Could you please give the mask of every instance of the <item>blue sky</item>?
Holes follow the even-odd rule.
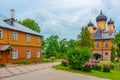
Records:
[[[94,24],[96,27],[96,18],[99,14],[100,10],[102,9],[103,12],[107,17],[109,21],[109,18],[112,18],[113,21],[114,19],[116,31],[119,31],[120,29],[120,7],[119,0],[4,0],[0,2],[0,14],[2,14],[8,17],[10,12],[8,11],[12,8],[15,9],[15,18],[18,19],[22,20],[26,18],[30,18],[35,20],[40,26],[41,30],[41,34],[46,37],[50,36],[51,35],[58,35],[60,39],[66,38],[69,39],[77,39],[77,35],[80,33],[81,27],[86,26],[88,23],[90,19]]]

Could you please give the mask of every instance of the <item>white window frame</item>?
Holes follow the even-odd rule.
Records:
[[[36,42],[39,43],[40,43],[40,37],[38,35],[36,38]]]
[[[105,48],[108,48],[109,45],[107,40],[104,45]]]
[[[26,52],[26,58],[31,58],[31,53],[28,49]]]
[[[99,42],[96,42],[96,48],[97,48],[101,47],[99,46]]]
[[[40,58],[40,51],[37,51],[36,53],[36,57],[39,58]]]
[[[18,59],[18,51],[17,50],[13,50],[12,53],[12,59]]]
[[[26,40],[27,42],[31,42],[31,35],[27,34],[26,36]]]
[[[0,39],[4,38],[3,37],[3,31],[4,30],[0,29]]]
[[[18,40],[18,33],[16,32],[14,32],[12,33],[13,37],[12,39],[14,40]]]

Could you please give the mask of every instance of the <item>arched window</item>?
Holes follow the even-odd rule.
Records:
[[[96,42],[96,48],[99,48],[99,42]]]
[[[105,52],[105,56],[108,56],[108,52]]]
[[[108,42],[106,40],[105,44],[105,48],[108,48]]]
[[[30,58],[31,56],[29,49],[26,53],[26,58]]]

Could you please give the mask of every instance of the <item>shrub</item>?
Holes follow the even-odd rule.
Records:
[[[101,71],[102,68],[100,64],[99,66],[98,63],[94,63],[92,67],[93,70]]]
[[[86,62],[83,68],[83,71],[86,72],[91,72],[92,67],[92,63],[90,62]]]
[[[114,70],[112,69],[114,69],[114,65],[112,64],[110,64],[110,69]]]
[[[0,67],[4,67],[6,65],[4,64],[0,64]]]
[[[88,61],[89,61],[89,60],[91,57],[91,53],[89,49],[87,48],[81,48],[79,49],[75,47],[71,48],[70,48],[67,53],[67,59],[69,63],[69,66],[70,64],[71,68],[76,69],[82,69],[83,65]]]
[[[51,58],[50,56],[50,60],[53,61],[56,59],[53,55]]]
[[[110,72],[110,65],[108,64],[103,64],[103,72]]]
[[[82,70],[85,72],[91,72],[91,67],[87,66],[84,66]]]
[[[64,66],[67,66],[68,65],[68,61],[64,59],[61,64]]]

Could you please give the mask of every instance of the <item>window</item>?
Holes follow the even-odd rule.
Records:
[[[39,58],[40,56],[40,51],[37,51],[36,53],[36,57]]]
[[[108,42],[105,42],[105,48],[108,48]]]
[[[31,41],[30,36],[28,33],[26,37],[27,42],[30,42]]]
[[[36,37],[36,42],[39,43],[40,43],[40,37]]]
[[[108,56],[108,52],[105,52],[105,56]]]
[[[17,40],[17,35],[18,37],[17,33],[18,32],[13,32],[13,40]]]
[[[2,39],[3,35],[3,31],[4,30],[0,29],[0,39]]]
[[[18,58],[18,54],[17,50],[14,50],[12,53],[12,59],[17,59]]]
[[[30,52],[31,51],[27,51],[26,54],[26,58],[30,58],[31,57]]]
[[[96,48],[99,48],[99,42],[96,42]]]

